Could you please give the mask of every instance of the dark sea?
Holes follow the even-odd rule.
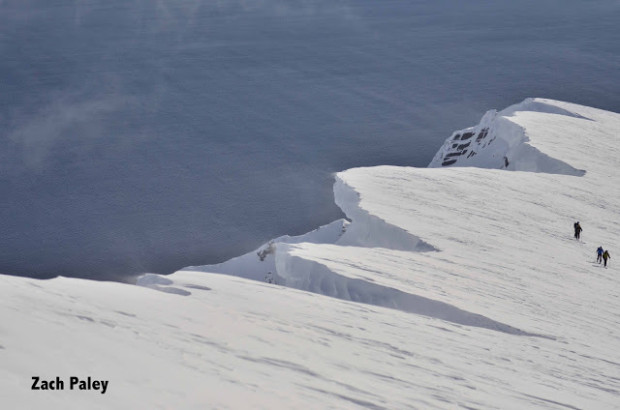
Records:
[[[301,234],[343,216],[333,202],[333,173],[347,168],[385,164],[425,167],[451,131],[476,124],[487,109],[503,108],[529,97],[553,98],[620,112],[620,3],[615,0],[467,0],[0,0],[0,273],[45,278],[60,275],[105,280],[126,280],[142,272],[170,273],[185,266],[216,263],[251,250],[271,238],[285,234]]]

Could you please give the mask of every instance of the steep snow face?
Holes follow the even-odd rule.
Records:
[[[359,207],[360,197],[359,193],[346,184],[341,178],[337,177],[334,187],[334,194],[336,202],[340,208],[344,211],[348,218],[354,221],[338,240],[338,245],[345,246],[381,247],[400,250],[419,251],[430,251],[435,250],[434,248],[398,226],[389,224]]]
[[[254,251],[230,260],[220,264],[200,266],[192,266],[182,269],[188,271],[214,272],[228,274],[254,280],[265,281],[271,283],[278,283],[282,281],[277,274],[275,255],[285,244],[294,243],[334,243],[345,233],[350,222],[340,219],[303,235],[293,237],[285,235],[268,242]],[[148,274],[137,278],[137,284],[165,291],[171,291],[171,287],[161,288],[161,284],[169,285],[169,279],[158,275]]]
[[[580,176],[584,174],[584,170],[576,169],[570,165],[537,149],[529,143],[530,139],[524,128],[518,124],[515,118],[519,112],[533,112],[566,116],[570,118],[588,119],[579,114],[561,107],[558,103],[542,99],[528,99],[523,102],[512,106],[500,112],[493,110],[487,112],[477,126],[468,128],[455,132],[449,137],[430,163],[429,167],[464,166],[550,173]]]

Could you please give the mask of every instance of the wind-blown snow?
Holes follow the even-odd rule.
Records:
[[[146,274],[137,281],[148,288],[61,278],[45,282],[4,276],[0,301],[0,383],[3,401],[22,407],[80,408],[94,403],[103,407],[320,408],[364,407],[375,408],[616,408],[620,400],[620,310],[614,246],[620,233],[618,182],[620,115],[582,106],[550,100],[529,99],[503,111],[487,113],[478,126],[452,134],[427,169],[384,166],[352,169],[337,174],[335,201],[351,221],[340,220],[301,237],[277,239],[248,254],[219,265],[193,267],[166,277]],[[110,380],[109,393],[29,391],[30,376],[69,376],[74,374]],[[608,270],[595,262],[595,250],[600,244],[613,254]],[[581,242],[572,238],[572,224],[578,219],[584,228]],[[448,153],[466,150],[476,155],[460,154],[456,162],[442,166]],[[457,135],[470,146],[453,149]]]

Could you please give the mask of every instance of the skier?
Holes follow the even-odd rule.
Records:
[[[577,240],[581,239],[580,238],[580,234],[582,230],[582,229],[579,222],[577,221],[574,225],[574,229],[575,233],[574,235]]]
[[[604,265],[606,268],[607,264],[607,260],[611,258],[609,253],[608,250],[605,250],[602,256],[602,257],[604,261]]]
[[[603,246],[599,246],[597,250],[597,262],[600,264],[602,261],[602,259],[604,251],[602,247]]]

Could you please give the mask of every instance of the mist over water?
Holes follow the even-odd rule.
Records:
[[[387,1],[167,0],[0,0],[0,273],[44,277],[57,275],[119,280],[143,272],[168,273],[186,266],[219,262],[247,251],[281,234],[300,234],[342,216],[332,200],[332,173],[351,167],[384,164],[426,166],[445,138],[454,130],[475,124],[487,109],[505,107],[528,97],[554,98],[620,112],[620,3],[613,1],[546,0],[507,2],[472,0]]]

